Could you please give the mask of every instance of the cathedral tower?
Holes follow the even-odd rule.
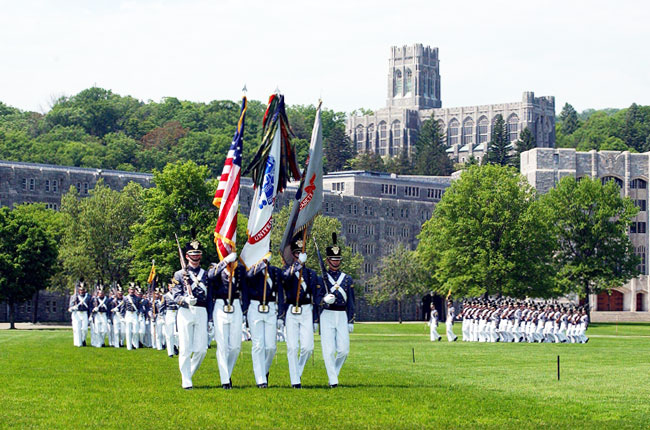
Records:
[[[388,92],[387,107],[400,107],[417,110],[441,107],[439,62],[438,49],[420,44],[399,47],[395,46],[391,47],[388,76]]]

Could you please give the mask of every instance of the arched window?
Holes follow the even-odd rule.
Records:
[[[392,132],[392,138],[393,148],[400,148],[401,146],[401,125],[399,121],[394,121],[391,126]]]
[[[355,130],[355,137],[357,148],[358,151],[362,151],[365,150],[365,140],[364,129],[363,125],[358,125]]]
[[[374,151],[375,137],[375,129],[374,124],[370,124],[367,129],[367,142],[366,149],[370,151]]]
[[[448,141],[450,146],[458,144],[459,124],[458,120],[454,119],[449,122],[448,131],[447,136],[448,134]]]
[[[406,75],[405,90],[405,94],[410,94],[412,90],[412,73],[411,69],[406,68]]]
[[[478,139],[477,143],[484,143],[488,141],[488,124],[489,126],[488,119],[484,116],[479,119],[478,124]]]
[[[394,76],[393,95],[394,97],[403,95],[402,94],[402,73],[400,70],[396,70]]]
[[[378,127],[379,135],[379,154],[383,156],[384,155],[386,155],[387,151],[386,152],[387,147],[388,135],[387,127],[386,123],[382,121],[379,125]]]
[[[612,176],[606,176],[601,178],[601,183],[604,185],[608,182],[612,180],[615,181],[616,185],[620,188],[622,188],[623,184],[622,180],[616,177]]]
[[[462,141],[463,145],[469,144],[473,144],[474,126],[474,121],[470,118],[466,118],[463,124],[462,137]]]
[[[423,73],[422,86],[421,95],[427,97],[429,93],[428,92],[428,86],[429,82],[428,78],[428,74],[425,70]]]
[[[435,93],[434,90],[434,82],[433,75],[432,73],[429,77],[429,97],[433,98]]]
[[[517,140],[519,136],[518,131],[518,126],[519,120],[517,115],[513,114],[508,118],[507,127],[507,131],[510,143],[511,142],[513,142]]]

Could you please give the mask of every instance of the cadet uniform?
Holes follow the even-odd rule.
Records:
[[[242,285],[245,281],[245,270],[242,265],[236,264],[236,253],[227,255],[220,263],[213,263],[210,267],[208,274],[212,295],[215,300],[214,307],[214,335],[217,346],[216,354],[222,387],[226,389],[232,388],[231,375],[241,349],[243,316],[240,298]],[[233,271],[232,267],[233,263],[235,267]]]
[[[434,303],[431,304],[430,317],[428,323],[430,330],[430,341],[440,341],[441,337],[437,330],[439,317],[438,318],[438,313],[436,309]],[[463,325],[465,325],[465,321],[463,318]]]
[[[254,373],[257,386],[263,388],[268,387],[268,375],[271,364],[276,351],[276,333],[278,322],[277,316],[278,312],[278,302],[283,302],[282,289],[283,278],[282,270],[269,264],[264,260],[248,271],[245,285],[242,291],[242,303],[243,309],[246,314],[252,342],[251,353]]]
[[[124,299],[124,315],[126,346],[128,350],[139,348],[138,319],[138,311],[140,307],[140,298],[135,293],[135,286],[133,282],[131,282],[129,287],[127,296]]]
[[[161,292],[157,287],[155,293],[154,305],[152,309],[153,313],[152,318],[152,323],[153,347],[158,350],[163,350],[163,346],[165,342],[164,330],[165,326],[165,320],[164,315],[166,311],[166,306],[161,296]]]
[[[111,302],[110,298],[104,295],[103,290],[98,289],[98,295],[93,300],[93,307],[92,311],[93,317],[93,324],[96,337],[94,347],[103,347],[105,344],[105,339],[108,332],[108,314]]]
[[[321,306],[320,321],[322,352],[330,386],[335,388],[338,384],[338,375],[350,351],[350,339],[349,335],[353,330],[355,307],[355,301],[352,277],[339,270],[342,256],[341,249],[337,244],[336,233],[332,233],[332,246],[326,248],[327,262],[329,267],[324,276],[323,282],[317,285],[315,301]]]
[[[314,349],[314,332],[317,331],[318,311],[314,312],[313,303],[317,284],[322,284],[313,270],[305,267],[306,255],[301,253],[303,245],[302,240],[297,240],[290,245],[294,255],[295,261],[285,266],[283,270],[284,284],[284,301],[281,305],[279,318],[286,326],[286,334],[287,354],[291,384],[295,388],[301,388],[301,377],[305,366]],[[303,279],[299,285],[299,278]]]
[[[179,281],[172,279],[172,282],[168,286],[168,292],[163,297],[164,306],[165,310],[164,317],[165,331],[164,329],[167,352],[169,357],[173,357],[175,353],[178,354],[178,335],[176,327],[176,319],[179,306],[174,299],[173,291],[174,284]]]
[[[79,288],[79,292],[75,294],[70,298],[69,307],[69,311],[72,315],[73,339],[74,346],[81,347],[86,345],[86,338],[88,330],[89,318],[89,314],[91,307],[91,302],[90,297],[86,292],[83,282],[81,282]]]
[[[124,299],[122,295],[122,288],[118,285],[115,298],[112,302],[111,310],[113,325],[113,340],[112,345],[116,348],[120,348],[120,343],[125,341],[125,321],[124,317],[125,313],[125,306]]]
[[[447,317],[445,322],[446,326],[446,332],[449,343],[457,340],[457,336],[453,332],[453,323],[455,316],[455,309],[452,302],[448,300],[447,305]]]

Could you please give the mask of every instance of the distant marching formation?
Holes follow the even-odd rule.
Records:
[[[491,342],[566,343],[587,343],[590,339],[585,335],[588,325],[588,318],[586,310],[582,307],[572,307],[531,302],[524,302],[511,300],[493,301],[476,300],[463,302],[461,313],[456,317],[453,304],[448,302],[448,310],[446,322],[448,341],[455,341],[456,337],[453,333],[453,320],[457,319],[462,321],[462,340],[468,342]],[[436,329],[438,322],[438,314],[432,303],[431,315],[429,321],[431,341],[437,341],[441,338]]]

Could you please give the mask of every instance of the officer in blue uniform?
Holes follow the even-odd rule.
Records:
[[[269,261],[265,259],[250,269],[247,273],[247,279],[242,292],[242,305],[244,313],[247,317],[248,325],[250,329],[252,345],[251,353],[255,378],[257,386],[261,388],[268,388],[268,375],[271,364],[276,351],[276,333],[278,321],[278,304],[283,302],[283,290],[282,285],[284,281],[283,272],[280,268],[270,265]]]
[[[215,300],[214,307],[214,334],[217,345],[216,354],[222,388],[227,389],[232,389],[232,373],[241,349],[243,315],[241,301],[241,293],[246,275],[244,267],[237,263],[237,255],[233,252],[225,257],[221,262],[212,264],[208,272],[208,278],[212,295]]]
[[[136,295],[135,284],[130,282],[127,295],[124,299],[124,316],[127,350],[136,349],[139,347],[138,323],[138,312],[140,305],[140,298]]]
[[[192,389],[192,378],[202,362],[207,352],[208,342],[208,322],[212,317],[212,299],[208,285],[207,272],[200,267],[202,253],[199,240],[193,240],[186,245],[185,256],[188,262],[186,270],[182,269],[174,273],[175,284],[172,290],[173,298],[179,307],[177,315],[177,323],[179,339],[179,367],[182,379],[182,388],[187,389]]]
[[[318,310],[313,308],[314,298],[316,293],[317,285],[322,285],[322,281],[314,271],[304,266],[308,256],[302,252],[303,246],[302,238],[292,241],[291,248],[294,260],[285,266],[283,270],[283,288],[284,300],[281,304],[279,318],[286,326],[286,336],[287,352],[291,385],[295,388],[301,388],[301,377],[305,366],[314,349],[314,333],[318,331]]]
[[[316,301],[322,309],[320,316],[321,340],[323,357],[329,381],[330,387],[334,388],[338,386],[338,375],[349,353],[350,345],[349,333],[352,333],[354,325],[355,300],[352,278],[340,270],[342,256],[340,247],[337,243],[336,233],[332,233],[332,246],[326,247],[327,263],[328,267],[323,280],[323,288],[319,285],[316,292]]]
[[[168,290],[163,297],[164,309],[165,333],[167,353],[170,358],[173,358],[175,354],[178,355],[178,334],[176,328],[176,319],[179,306],[174,300],[173,291],[174,286],[179,282],[174,279],[173,278],[167,286]]]

